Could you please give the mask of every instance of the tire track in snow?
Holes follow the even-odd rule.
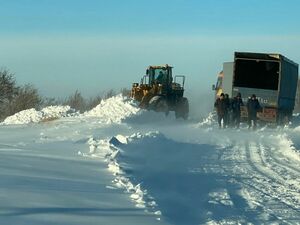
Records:
[[[247,159],[250,169],[249,173],[253,174],[251,180],[244,183],[251,187],[252,191],[256,192],[257,197],[256,200],[262,206],[264,211],[268,213],[271,216],[281,221],[287,223],[291,223],[288,221],[300,221],[299,208],[300,199],[295,199],[293,193],[294,195],[297,191],[295,190],[291,193],[290,187],[287,187],[284,179],[282,174],[275,173],[272,169],[263,159],[262,146],[265,146],[260,143],[258,144],[250,141],[249,143],[245,143],[245,147]]]
[[[294,144],[285,136],[281,136],[278,138],[277,136],[274,142],[280,142],[283,137],[285,140],[284,142],[289,144],[281,145],[276,145],[272,144],[266,153],[267,154],[267,158],[270,159],[270,164],[280,165],[282,168],[287,170],[294,175],[294,177],[296,180],[298,176],[299,178],[300,171],[299,167],[293,166],[295,165],[299,165],[300,161],[300,155],[298,155],[298,160],[296,160],[287,154],[283,155],[283,154],[287,152],[292,152],[294,155],[298,153],[296,153],[292,146]],[[282,171],[282,173],[286,172],[288,171]],[[297,181],[300,183],[300,180]]]
[[[220,159],[224,162],[222,166],[225,172],[231,175],[231,182],[236,183],[240,185],[240,190],[236,194],[243,198],[247,203],[243,205],[240,205],[239,202],[235,202],[233,197],[234,205],[240,206],[241,213],[245,215],[247,221],[251,224],[256,224],[260,221],[267,221],[271,216],[274,221],[274,216],[278,220],[274,215],[270,215],[270,213],[265,213],[265,209],[263,207],[264,203],[260,201],[263,198],[264,194],[261,194],[259,189],[253,184],[253,180],[260,179],[256,172],[253,172],[253,169],[248,160],[249,158],[247,147],[247,142],[241,141],[233,141],[231,146],[227,150],[222,152]]]
[[[299,169],[292,165],[290,161],[285,161],[284,159],[275,157],[274,155],[273,157],[271,153],[269,156],[271,158],[272,158],[274,164],[276,164],[280,165],[290,172],[294,174],[296,176],[294,177],[299,177],[300,171],[300,169]],[[271,150],[270,152],[274,149],[269,149]]]
[[[269,148],[265,148],[261,143],[259,148],[260,152],[260,155],[261,159],[265,166],[269,169],[270,173],[273,173],[273,175],[278,177],[277,181],[280,181],[280,184],[286,188],[287,190],[292,191],[292,195],[295,200],[295,204],[299,209],[300,197],[300,182],[298,178],[299,172],[294,170],[290,167],[285,164],[283,164],[284,160],[279,161],[281,160],[276,159],[277,153],[276,155],[277,151],[274,147]]]
[[[269,143],[260,138],[251,136],[244,141],[233,141],[231,146],[226,151],[222,151],[219,157],[222,161],[225,161],[223,170],[232,175],[232,182],[241,184],[241,193],[240,193],[247,202],[248,206],[243,206],[244,214],[246,211],[246,217],[248,214],[248,221],[251,222],[251,215],[259,217],[259,221],[273,222],[287,224],[299,224],[300,218],[300,212],[299,181],[296,185],[292,186],[287,181],[286,177],[289,173],[296,177],[298,171],[289,166],[286,170],[286,165],[279,162],[275,162],[274,156],[276,160],[277,155],[274,151],[274,146],[269,147]],[[283,172],[287,170],[287,174]]]

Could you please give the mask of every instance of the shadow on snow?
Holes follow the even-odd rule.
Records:
[[[156,136],[147,136],[140,139],[136,139],[127,144],[122,144],[112,139],[112,143],[123,150],[118,156],[118,161],[126,173],[130,178],[134,184],[141,183],[142,188],[147,190],[149,194],[153,197],[162,213],[163,217],[172,224],[177,225],[187,225],[202,224],[211,220],[218,221],[227,220],[244,220],[255,223],[255,217],[254,212],[250,212],[246,210],[247,206],[246,202],[239,194],[240,189],[238,185],[228,181],[232,178],[222,170],[222,162],[218,159],[219,151],[226,151],[226,149],[219,149],[215,146],[203,144],[199,144],[179,143],[164,137],[160,134]],[[229,197],[233,204],[228,204],[220,199],[215,199],[213,193],[225,192],[231,197]]]

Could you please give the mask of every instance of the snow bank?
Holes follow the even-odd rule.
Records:
[[[114,123],[119,124],[123,122],[130,123],[151,123],[155,122],[159,123],[174,120],[175,116],[171,115],[172,113],[167,117],[162,113],[140,109],[135,101],[129,98],[125,97],[120,94],[105,100],[102,100],[101,103],[91,110],[84,113],[80,115],[78,112],[76,114],[75,110],[70,108],[70,106],[51,106],[44,108],[40,111],[34,109],[30,109],[22,111],[16,114],[5,119],[4,124],[23,124],[34,123],[53,118],[59,118],[69,116],[75,116],[73,115],[89,118],[93,117],[98,119],[96,120],[101,123],[110,124]]]
[[[3,124],[9,125],[10,124],[25,124],[38,122],[42,120],[43,114],[43,113],[34,109],[28,109],[19,112],[13,115],[6,118],[3,122]]]
[[[120,123],[126,119],[126,118],[131,117],[138,114],[142,111],[133,100],[123,96],[121,94],[116,96],[115,96],[105,100],[102,100],[101,103],[91,110],[83,114],[83,116],[88,117],[95,117],[99,118],[100,122],[111,124],[109,123]]]
[[[29,109],[21,111],[13,115],[8,117],[4,120],[2,124],[8,125],[15,124],[20,124],[37,123],[45,120],[58,118],[70,116],[74,116],[76,114],[74,109],[71,109],[70,106],[48,106],[50,107],[46,107],[39,111],[34,109]]]
[[[94,117],[98,118],[99,122],[108,124],[117,123],[117,124],[124,123],[139,124],[144,123],[142,124],[152,123],[150,124],[157,123],[168,123],[175,120],[174,112],[170,112],[168,116],[165,115],[165,113],[161,112],[150,111],[139,108],[137,102],[132,99],[125,97],[120,94],[111,98],[101,101],[101,103],[91,110],[83,114],[84,117]]]
[[[127,169],[122,166],[122,160],[119,160],[124,156],[121,147],[128,144],[134,140],[143,138],[146,136],[150,136],[157,135],[157,133],[151,133],[144,135],[138,133],[131,136],[125,137],[127,136],[119,135],[108,139],[102,140],[96,140],[91,137],[88,141],[90,152],[86,154],[79,152],[77,154],[90,157],[96,157],[103,158],[107,161],[108,165],[108,170],[114,174],[115,178],[113,182],[116,187],[124,189],[129,193],[132,200],[136,203],[136,207],[141,208],[153,213],[154,215],[158,216],[162,215],[160,211],[156,209],[157,205],[153,198],[148,194],[147,190],[143,189],[140,183],[134,183],[134,182],[128,169]],[[161,218],[156,218],[159,220]]]

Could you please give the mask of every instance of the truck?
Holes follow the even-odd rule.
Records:
[[[298,79],[298,82],[296,94],[296,99],[294,113],[300,113],[300,79]]]
[[[257,115],[259,120],[267,122],[281,124],[290,120],[295,106],[295,102],[298,79],[298,64],[289,59],[281,54],[265,53],[239,52],[234,52],[234,62],[224,63],[223,66],[223,78],[221,87],[223,92],[228,94],[231,98],[237,95],[237,93],[241,93],[244,104],[252,94],[256,95],[262,107],[261,111]],[[245,106],[241,110],[241,118],[247,118],[247,110]],[[214,89],[219,92],[220,87],[216,85]]]

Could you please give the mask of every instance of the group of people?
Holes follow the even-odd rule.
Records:
[[[234,127],[239,128],[240,124],[241,116],[241,106],[244,106],[240,93],[237,94],[234,98],[230,99],[228,94],[226,94],[222,93],[219,98],[217,98],[214,105],[216,109],[218,118],[218,123],[220,128],[222,128],[222,120],[223,122],[223,128],[230,127]],[[247,102],[248,120],[248,125],[250,129],[252,126],[252,121],[253,123],[253,127],[255,130],[257,123],[257,113],[261,108],[261,107],[258,100],[255,95],[254,93],[248,100]]]

